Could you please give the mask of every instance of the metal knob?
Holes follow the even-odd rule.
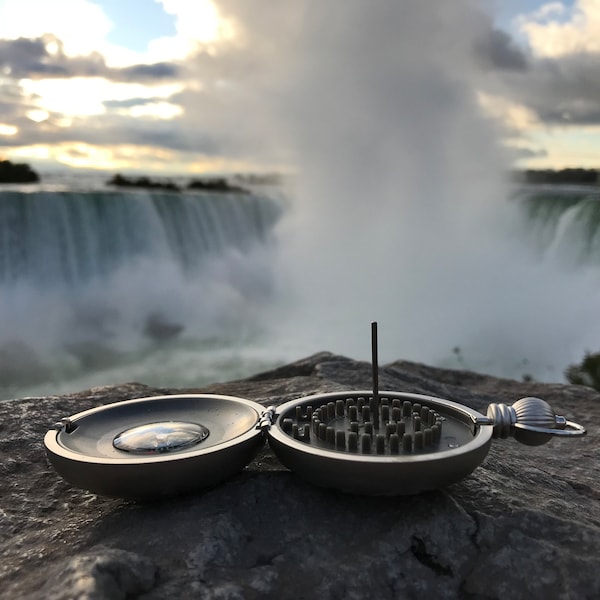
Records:
[[[585,428],[578,424],[567,420],[563,417],[555,414],[550,405],[542,399],[533,397],[527,397],[519,400],[511,406],[504,404],[490,404],[487,411],[488,423],[494,427],[493,436],[503,438],[512,436],[521,443],[533,446],[544,444],[554,436],[581,436],[586,434]]]

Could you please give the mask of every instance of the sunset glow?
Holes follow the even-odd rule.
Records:
[[[0,0],[0,101],[6,108],[0,126],[0,153],[38,160],[41,147],[56,165],[85,166],[107,169],[120,167],[119,147],[142,145],[145,153],[175,152],[177,159],[171,166],[176,172],[210,164],[233,169],[239,164],[267,167],[289,160],[284,154],[271,154],[252,106],[267,89],[277,95],[278,79],[285,81],[285,68],[276,63],[280,49],[269,44],[268,25],[290,28],[290,44],[304,15],[282,4],[260,18],[242,2],[218,0],[136,0],[130,4],[104,0]],[[500,22],[491,14],[486,26],[488,39],[479,51],[485,54],[480,88],[472,90],[484,115],[496,121],[507,146],[516,149],[514,164],[559,167],[600,164],[600,137],[596,117],[600,112],[597,89],[594,84],[600,47],[600,9],[596,0],[568,0],[548,3],[525,0],[519,12],[507,14],[503,3],[497,3]],[[55,150],[63,143],[85,145],[86,151],[76,156]]]

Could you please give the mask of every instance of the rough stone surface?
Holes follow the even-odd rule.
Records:
[[[99,388],[68,396],[24,399],[0,403],[0,598],[89,599],[193,597],[210,599],[295,598],[325,599],[394,598],[600,598],[600,427],[600,395],[586,387],[503,380],[469,372],[444,370],[398,360],[380,369],[380,388],[434,395],[462,403],[484,412],[489,402],[512,402],[523,396],[539,396],[550,402],[557,412],[588,427],[588,437],[571,440],[555,439],[545,446],[525,447],[512,440],[495,440],[487,459],[466,479],[443,490],[412,497],[382,498],[357,497],[313,487],[283,468],[267,447],[241,474],[217,488],[184,497],[144,504],[99,497],[70,487],[49,466],[43,450],[43,435],[55,420],[88,408],[121,400],[183,390],[152,389],[138,384]],[[245,397],[268,405],[319,392],[370,387],[370,365],[322,352],[314,356],[249,379],[186,391],[219,393]]]

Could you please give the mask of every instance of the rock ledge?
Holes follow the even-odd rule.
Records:
[[[432,594],[437,598],[600,598],[600,498],[599,447],[600,394],[586,387],[503,380],[464,371],[451,371],[398,360],[381,368],[380,389],[428,394],[456,401],[481,411],[491,402],[513,402],[523,396],[539,396],[551,403],[557,412],[586,426],[589,436],[575,440],[554,440],[542,447],[525,447],[512,440],[495,441],[486,460],[470,477],[446,489],[413,497],[383,498],[356,497],[312,487],[282,467],[267,447],[241,474],[218,488],[189,496],[144,505],[99,497],[72,488],[58,477],[46,461],[42,440],[46,431],[58,418],[106,403],[163,393],[204,392],[241,396],[267,405],[314,393],[370,387],[370,365],[323,352],[250,379],[192,390],[156,389],[137,384],[97,388],[68,396],[24,399],[0,403],[0,588],[4,597],[16,599],[156,599],[170,597],[227,598],[409,598]]]

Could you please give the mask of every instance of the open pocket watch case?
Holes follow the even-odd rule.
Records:
[[[143,499],[179,494],[216,486],[245,468],[266,440],[281,463],[310,483],[325,487],[362,495],[408,495],[446,486],[469,475],[486,458],[492,439],[512,436],[528,445],[541,445],[555,436],[582,436],[586,429],[555,414],[549,405],[539,398],[523,398],[511,406],[491,403],[486,415],[449,400],[429,396],[378,389],[377,324],[372,324],[373,389],[318,394],[267,408],[255,402],[228,396],[193,394],[150,397],[109,404],[64,418],[47,432],[44,441],[49,460],[59,474],[72,485],[101,495]]]

